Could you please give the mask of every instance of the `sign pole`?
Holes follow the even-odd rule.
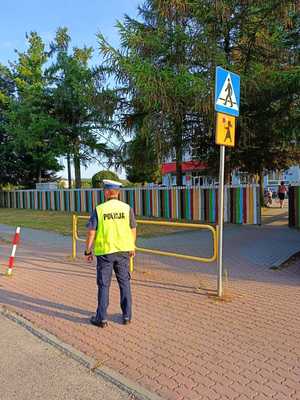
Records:
[[[224,212],[224,179],[225,157],[225,146],[234,147],[235,145],[235,131],[236,119],[239,115],[240,93],[240,79],[239,75],[226,70],[219,66],[216,68],[215,89],[215,111],[217,111],[216,125],[216,144],[220,146],[220,161],[219,180],[218,213],[219,232],[218,249],[218,286],[217,290],[219,298],[223,296],[223,234]]]
[[[218,208],[218,218],[219,230],[218,251],[218,297],[222,297],[223,293],[223,232],[224,210],[224,178],[225,156],[225,146],[221,144],[220,149],[220,158],[219,181],[219,185]]]

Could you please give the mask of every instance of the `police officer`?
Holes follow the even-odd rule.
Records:
[[[123,316],[123,323],[126,325],[131,322],[132,312],[132,305],[130,279],[129,267],[130,257],[135,255],[136,227],[135,217],[133,211],[128,204],[118,200],[121,183],[110,180],[103,180],[105,201],[103,204],[98,205],[89,220],[85,254],[88,261],[92,261],[92,247],[94,243],[94,253],[97,259],[98,308],[95,316],[91,317],[90,322],[94,325],[103,328],[107,327],[107,309],[109,302],[109,291],[112,275],[112,270],[114,270],[120,289],[120,304]]]

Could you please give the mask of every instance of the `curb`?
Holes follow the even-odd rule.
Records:
[[[64,343],[59,339],[53,335],[41,329],[36,327],[30,322],[19,315],[9,310],[5,307],[0,305],[0,315],[1,315],[24,328],[36,337],[46,343],[52,346],[67,356],[71,358],[86,368],[100,378],[101,378],[117,387],[122,391],[130,395],[132,400],[163,400],[161,397],[149,391],[138,384],[126,378],[120,374],[104,366],[94,368],[93,366],[98,364],[96,360],[86,355],[69,345]]]
[[[298,251],[291,253],[290,256],[282,257],[282,259],[275,262],[270,268],[272,270],[281,270],[288,267],[290,263],[297,262],[300,258],[300,251]]]

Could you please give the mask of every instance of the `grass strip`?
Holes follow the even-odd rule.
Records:
[[[0,208],[0,224],[4,224],[16,227],[17,226],[55,232],[61,234],[68,236],[71,236],[72,232],[72,213],[53,211],[46,211],[22,209],[8,209]],[[187,229],[152,225],[147,225],[139,224],[137,229],[138,233],[138,237],[147,238],[177,233]],[[86,233],[86,226],[87,220],[79,220],[78,229],[79,237],[85,238]],[[87,212],[86,214],[79,214],[88,216]]]

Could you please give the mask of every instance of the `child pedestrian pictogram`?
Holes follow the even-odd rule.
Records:
[[[229,146],[233,147],[235,144],[235,117],[220,113],[217,113],[217,121],[216,140],[216,144],[222,145]]]
[[[223,119],[223,123],[225,123],[226,125],[226,121],[227,122],[227,126],[225,125],[226,132],[224,140],[225,143],[228,139],[230,142],[231,143],[232,142],[230,130],[232,127],[232,125],[230,121],[227,121],[225,120],[227,119]]]

